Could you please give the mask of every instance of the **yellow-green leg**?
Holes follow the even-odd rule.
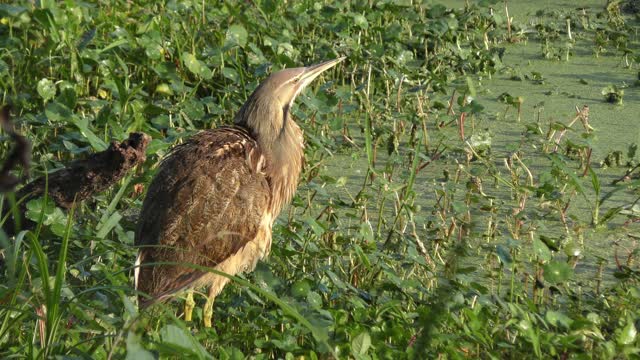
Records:
[[[192,314],[193,310],[195,307],[195,302],[193,298],[193,290],[188,290],[187,293],[184,308],[184,320],[188,322],[192,321]]]
[[[215,295],[209,294],[207,298],[206,302],[204,306],[203,313],[204,327],[208,328],[212,327],[213,307],[215,298]]]

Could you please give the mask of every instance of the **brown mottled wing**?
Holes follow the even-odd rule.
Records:
[[[225,127],[202,132],[192,137],[185,143],[176,147],[162,163],[147,192],[136,233],[135,244],[140,247],[138,275],[136,281],[138,290],[155,298],[162,298],[189,287],[206,272],[178,265],[152,265],[161,262],[195,264],[208,267],[214,267],[241,249],[255,237],[270,200],[269,184],[262,171],[263,159],[257,144],[243,128]]]

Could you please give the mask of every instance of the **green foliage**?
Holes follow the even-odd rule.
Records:
[[[615,85],[609,85],[601,90],[601,94],[602,94],[606,102],[618,105],[623,104],[624,90],[619,87]]]
[[[636,145],[623,144],[627,161],[614,151],[605,170],[591,156],[597,133],[584,118],[582,131],[561,114],[540,117],[544,102],[534,107],[538,119],[525,109],[530,93],[556,80],[544,72],[516,70],[504,57],[529,40],[549,64],[595,49],[596,56],[621,53],[630,68],[637,43],[631,23],[612,3],[600,14],[560,8],[541,10],[528,21],[507,19],[500,0],[469,1],[457,8],[420,1],[287,2],[271,1],[211,3],[187,0],[161,2],[79,1],[26,1],[0,5],[0,84],[2,103],[12,103],[19,127],[34,145],[34,174],[42,175],[90,152],[104,150],[112,139],[124,139],[129,131],[143,131],[152,136],[145,164],[110,190],[66,213],[45,197],[26,203],[27,217],[37,225],[10,238],[0,231],[0,358],[218,358],[222,359],[321,358],[385,359],[390,358],[632,358],[640,352],[638,330],[640,295],[636,240],[639,217]],[[276,222],[271,257],[245,278],[235,277],[216,301],[213,330],[202,328],[202,310],[196,307],[193,324],[182,322],[178,300],[139,314],[131,279],[134,260],[133,232],[144,189],[168,148],[196,131],[231,123],[236,110],[265,75],[280,68],[308,64],[345,55],[348,59],[299,97],[292,111],[306,134],[306,164],[297,196]],[[500,76],[517,80],[527,98],[491,88],[490,78]],[[2,223],[19,201],[7,194]],[[517,111],[518,123],[507,118],[508,110]]]

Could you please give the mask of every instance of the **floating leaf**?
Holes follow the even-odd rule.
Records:
[[[573,275],[573,270],[570,265],[564,262],[552,262],[544,266],[544,279],[550,283],[556,284],[568,281]]]
[[[552,257],[550,249],[548,248],[546,244],[541,241],[537,239],[534,239],[533,244],[533,246],[534,252],[538,258],[544,262],[550,261]]]

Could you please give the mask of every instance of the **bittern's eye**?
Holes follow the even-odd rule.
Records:
[[[295,83],[293,84],[297,84],[300,80],[300,78],[298,77],[296,78],[295,78],[293,82]]]

